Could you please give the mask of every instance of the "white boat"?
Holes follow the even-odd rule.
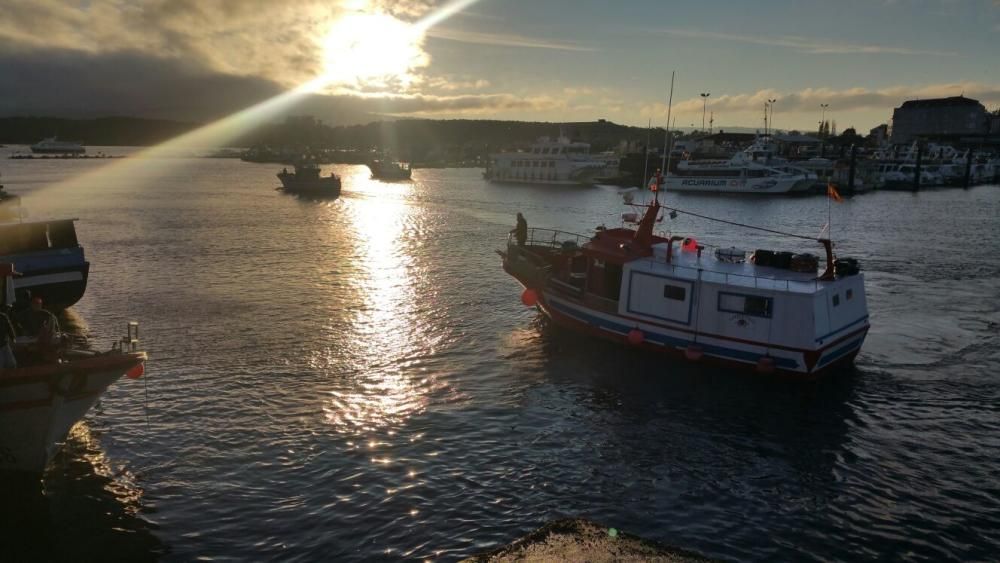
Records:
[[[548,137],[542,137],[525,151],[492,154],[484,177],[492,182],[567,185],[590,184],[594,178],[602,176],[618,162],[604,157],[598,158],[590,154],[590,144],[583,142],[571,142],[565,135],[553,140]]]
[[[55,137],[50,137],[30,146],[31,152],[42,154],[82,154],[87,151],[80,143],[67,141],[60,141]]]
[[[664,189],[668,192],[758,193],[763,194],[787,193],[808,190],[816,180],[816,175],[806,170],[791,164],[786,160],[765,156],[756,147],[752,146],[747,150],[737,153],[730,160],[682,160],[664,177]]]
[[[125,375],[135,379],[143,374],[146,354],[137,350],[137,324],[129,323],[129,334],[120,345],[105,353],[73,348],[58,349],[54,343],[41,344],[36,338],[18,337],[14,349],[19,365],[15,368],[0,368],[0,470],[34,473],[41,473],[58,450],[69,431],[91,408],[110,385]],[[12,265],[1,265],[5,279],[4,304],[11,302],[11,281]]]
[[[537,308],[557,324],[582,333],[696,362],[707,362],[765,373],[779,372],[796,376],[814,376],[850,363],[860,350],[870,326],[863,279],[855,260],[835,260],[830,240],[817,240],[825,250],[825,262],[819,270],[820,262],[814,255],[755,251],[751,260],[743,250],[722,248],[713,253],[689,237],[653,235],[661,208],[655,200],[646,210],[637,228],[598,229],[592,237],[534,228],[522,243],[511,237],[502,256],[504,270],[523,284],[522,303]]]

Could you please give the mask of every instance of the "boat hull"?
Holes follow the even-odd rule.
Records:
[[[52,364],[21,368],[0,370],[0,470],[30,473],[41,473],[56,453],[69,431],[90,409],[108,387],[132,369],[142,364],[146,358],[144,353],[101,355],[60,364]]]
[[[341,182],[339,178],[335,177],[326,177],[305,180],[296,178],[294,174],[277,174],[278,177],[282,184],[282,189],[287,193],[312,196],[334,197],[339,195],[341,191]]]
[[[726,177],[698,177],[668,176],[665,180],[665,190],[669,192],[738,193],[772,194],[779,193],[788,193],[794,191],[799,187],[806,187],[810,181],[805,177],[799,176],[752,178]]]

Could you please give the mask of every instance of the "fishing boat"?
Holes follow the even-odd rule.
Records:
[[[87,151],[80,143],[68,141],[61,141],[54,137],[50,137],[30,146],[32,152],[38,154],[82,154]]]
[[[24,221],[19,196],[5,194],[0,189],[0,263],[13,263],[21,275],[14,279],[12,286],[19,290],[30,290],[33,297],[41,297],[51,310],[60,310],[70,307],[82,298],[86,289],[90,266],[78,241],[75,226],[76,218]]]
[[[382,180],[391,181],[410,180],[412,173],[410,164],[397,161],[389,160],[375,160],[368,161],[367,165],[370,169],[372,178]]]
[[[287,168],[278,173],[277,177],[281,181],[284,192],[301,195],[312,196],[334,197],[339,196],[341,189],[341,179],[335,174],[331,172],[329,176],[321,176],[321,169],[316,163],[309,161],[295,163],[293,172],[289,172]]]
[[[102,353],[75,346],[60,344],[58,339],[41,343],[39,338],[20,336],[16,338],[13,352],[17,360],[17,367],[0,368],[0,470],[33,473],[41,473],[57,452],[69,431],[91,408],[107,388],[123,376],[134,379],[143,376],[146,354],[138,350],[138,324],[129,322],[128,334],[109,351]],[[0,274],[4,285],[2,305],[11,304],[13,299],[12,275],[16,272],[11,264],[0,264]]]
[[[822,262],[813,254],[757,250],[752,253],[736,248],[718,247],[714,253],[694,238],[653,232],[663,208],[655,198],[634,227],[601,228],[590,237],[549,229],[532,229],[519,237],[512,234],[501,254],[503,269],[523,285],[522,303],[536,308],[558,325],[583,333],[696,362],[705,362],[801,377],[819,375],[851,362],[860,350],[869,328],[864,281],[856,260],[834,257],[831,240],[799,236],[821,246],[826,256]],[[623,218],[632,221],[638,218],[637,211]]]

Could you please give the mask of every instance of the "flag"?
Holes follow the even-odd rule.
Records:
[[[828,183],[827,190],[827,195],[836,202],[840,203],[844,200],[839,193],[836,188],[832,183]]]
[[[649,189],[653,192],[658,192],[659,186],[663,184],[662,174],[658,168],[655,175],[651,180],[649,185]]]

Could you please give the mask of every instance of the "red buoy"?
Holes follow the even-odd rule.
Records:
[[[537,292],[533,289],[527,288],[522,292],[521,299],[522,303],[526,306],[531,307],[535,306],[537,304],[538,298]]]
[[[760,358],[757,363],[756,367],[756,371],[760,373],[767,374],[772,374],[775,370],[775,363],[774,359],[768,356]]]
[[[133,367],[126,372],[126,377],[133,380],[138,379],[144,375],[144,363],[140,363]]]
[[[685,356],[688,360],[692,361],[696,361],[700,360],[703,355],[703,351],[701,347],[693,344],[687,347],[685,351]]]
[[[691,252],[697,251],[698,248],[698,244],[695,238],[685,238],[682,245],[682,251]]]
[[[641,345],[644,341],[645,337],[643,331],[637,328],[634,328],[628,332],[627,337],[628,343],[634,346]]]

